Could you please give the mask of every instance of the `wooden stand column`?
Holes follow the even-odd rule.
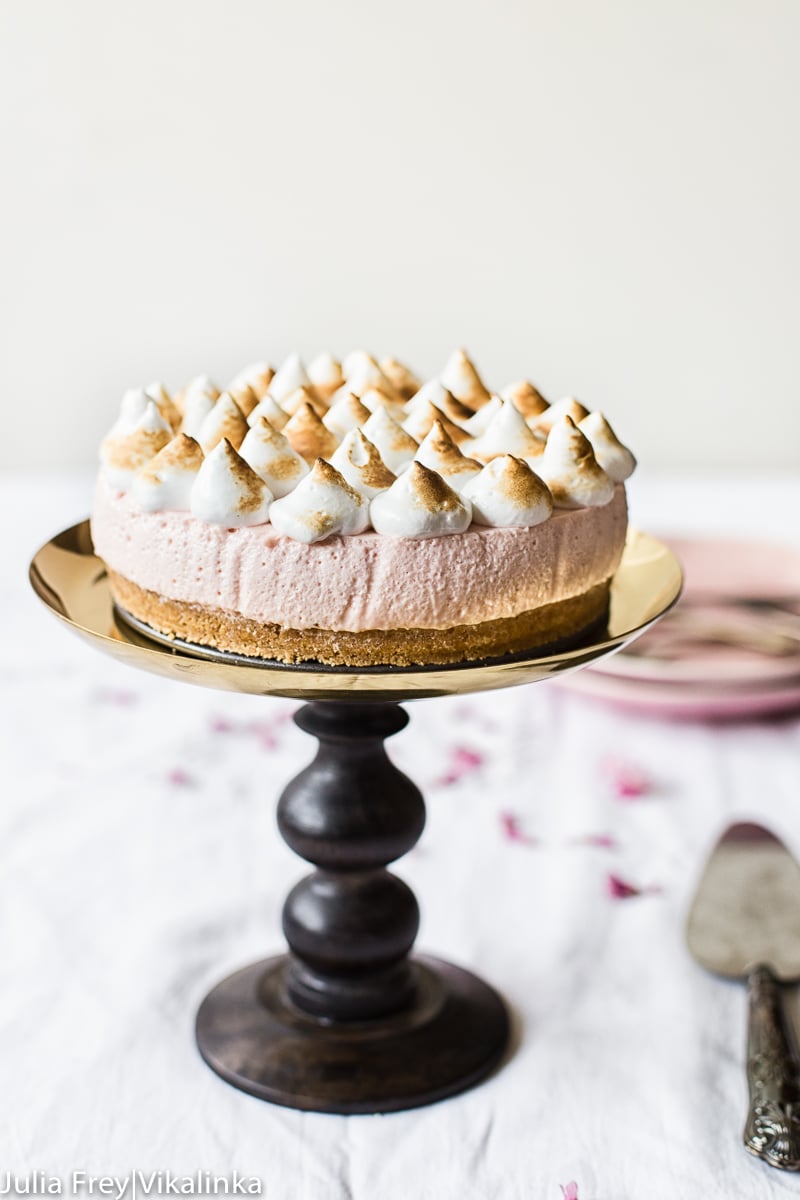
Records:
[[[414,893],[385,867],[413,847],[424,828],[424,803],[418,788],[389,761],[382,742],[407,724],[408,716],[396,703],[311,702],[296,713],[296,724],[319,739],[317,757],[286,787],[278,806],[278,826],[288,845],[317,868],[292,889],[284,905],[283,926],[290,953],[253,965],[222,981],[204,1001],[197,1016],[197,1044],[209,1065],[231,1084],[264,1099],[291,1107],[341,1113],[387,1112],[422,1105],[466,1089],[487,1074],[500,1059],[508,1041],[508,1016],[499,995],[471,973],[438,960],[409,956],[420,921]]]

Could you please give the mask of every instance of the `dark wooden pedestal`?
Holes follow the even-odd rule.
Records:
[[[283,926],[290,953],[254,964],[225,979],[204,999],[197,1017],[197,1043],[206,1062],[227,1082],[260,1098],[294,1108],[347,1114],[387,1112],[420,1106],[466,1089],[486,1075],[500,1060],[509,1039],[508,1015],[499,995],[471,973],[436,959],[409,956],[419,924],[419,908],[411,889],[384,867],[413,847],[422,832],[426,815],[420,790],[389,761],[382,742],[407,724],[407,714],[395,703],[309,703],[296,714],[296,723],[320,741],[316,758],[286,787],[278,806],[278,827],[289,846],[317,868],[292,889],[284,905]]]

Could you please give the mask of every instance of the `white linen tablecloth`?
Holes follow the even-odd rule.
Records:
[[[282,786],[310,756],[313,743],[290,722],[293,703],[206,691],[135,672],[92,651],[44,612],[26,585],[27,560],[39,543],[89,510],[89,476],[15,475],[0,483],[0,509],[4,514],[0,854],[0,1175],[45,1170],[66,1180],[73,1170],[120,1175],[133,1170],[256,1176],[269,1200],[561,1200],[561,1186],[575,1181],[579,1200],[708,1200],[797,1195],[800,1182],[751,1160],[739,1143],[745,1109],[744,992],[696,968],[683,945],[684,916],[704,858],[723,825],[743,814],[769,822],[800,855],[800,719],[722,726],[665,723],[621,715],[548,685],[411,704],[411,727],[390,742],[391,755],[424,788],[429,825],[417,849],[397,866],[422,902],[419,947],[477,969],[505,995],[515,1014],[516,1048],[502,1069],[480,1087],[438,1105],[401,1115],[347,1118],[297,1113],[263,1104],[225,1085],[201,1062],[193,1043],[194,1012],[206,991],[229,971],[281,948],[280,910],[287,888],[309,869],[280,841],[273,804]],[[797,539],[800,481],[786,478],[650,477],[631,487],[633,519],[647,530],[750,533]],[[610,757],[647,776],[643,795],[620,799]],[[609,874],[644,891],[627,899],[609,895]]]

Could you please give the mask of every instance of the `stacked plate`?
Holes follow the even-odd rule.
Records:
[[[800,552],[796,548],[749,542],[702,539],[665,538],[685,569],[685,589],[679,604],[661,622],[626,649],[590,668],[567,677],[561,686],[629,710],[661,716],[698,719],[735,718],[800,711]]]

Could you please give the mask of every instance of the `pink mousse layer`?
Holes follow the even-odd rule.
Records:
[[[628,521],[624,487],[618,486],[611,502],[602,508],[559,510],[547,521],[533,528],[487,528],[474,525],[464,534],[417,540],[379,535],[371,531],[348,537],[336,536],[309,546],[277,534],[270,524],[232,530],[205,523],[184,512],[142,512],[128,495],[111,488],[101,474],[96,494],[91,530],[97,554],[114,570],[139,586],[163,596],[235,612],[252,619],[296,629],[316,627],[357,632],[372,629],[413,628],[441,629],[507,617],[579,594],[613,574],[620,561]]]

